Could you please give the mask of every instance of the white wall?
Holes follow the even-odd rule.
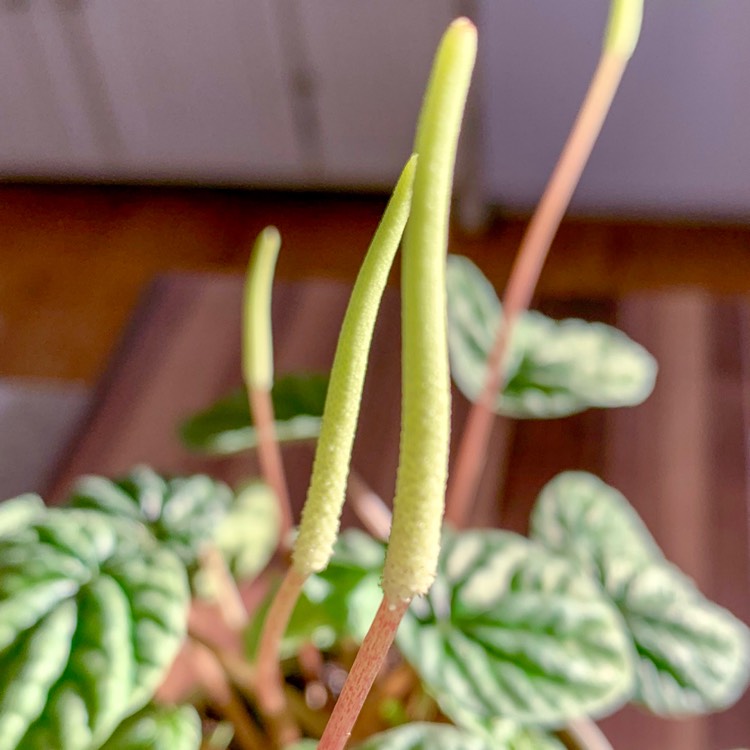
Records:
[[[572,210],[582,213],[614,212],[629,214],[750,218],[750,0],[647,0],[643,36],[575,198]],[[527,209],[534,204],[555,161],[588,84],[597,59],[608,3],[603,0],[478,0],[481,47],[481,93],[484,110],[485,190],[492,201],[512,208]]]

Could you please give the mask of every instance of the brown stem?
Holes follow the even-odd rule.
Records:
[[[472,505],[483,466],[486,449],[494,419],[494,403],[501,384],[510,337],[517,318],[527,309],[552,242],[601,129],[627,64],[627,57],[605,52],[601,58],[573,128],[525,234],[511,272],[503,301],[503,319],[487,364],[487,374],[482,392],[470,410],[460,443],[447,497],[446,519],[458,528],[463,525]]]
[[[234,692],[221,666],[212,651],[198,642],[192,641],[191,646],[193,653],[192,664],[204,689],[216,707],[233,725],[238,746],[243,750],[267,750],[267,740],[251,721],[243,704]]]
[[[230,630],[236,633],[242,632],[247,626],[249,621],[248,614],[240,593],[223,557],[218,549],[212,545],[208,545],[203,551],[200,557],[200,564],[203,570],[215,588],[215,603],[224,622]]]
[[[248,387],[249,399],[257,434],[257,447],[259,462],[263,476],[277,497],[281,512],[281,520],[282,540],[293,525],[293,518],[288,490],[284,472],[280,449],[276,438],[274,424],[274,415],[270,392],[264,389]]]
[[[256,678],[255,669],[239,655],[210,641],[202,635],[189,628],[188,633],[191,640],[211,651],[228,677],[243,693],[255,694]]]
[[[371,626],[362,644],[318,746],[318,750],[343,750],[346,744],[368,694],[391,646],[401,620],[409,605],[409,601],[392,602],[384,597]]]
[[[355,513],[364,526],[375,538],[383,540],[387,539],[390,530],[392,517],[390,510],[379,496],[369,486],[357,472],[351,469],[348,480],[348,493]]]
[[[570,738],[575,744],[575,746],[584,750],[613,750],[612,745],[598,726],[593,720],[585,717],[569,722],[561,732],[564,738]]]
[[[256,692],[261,710],[268,722],[270,731],[279,746],[283,746],[299,738],[299,731],[288,709],[284,689],[284,684],[280,666],[280,647],[283,636],[305,581],[305,577],[294,568],[290,566],[272,602],[264,623],[258,649]]]

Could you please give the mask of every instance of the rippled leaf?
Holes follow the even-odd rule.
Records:
[[[106,743],[106,750],[197,750],[201,747],[202,730],[200,717],[192,706],[165,707],[149,704],[146,708],[124,721]]]
[[[207,409],[188,418],[180,427],[180,435],[186,446],[193,450],[215,454],[231,454],[254,448],[257,444],[257,434],[253,423],[247,396],[245,390],[239,390],[216,402]],[[308,440],[318,438],[328,384],[328,375],[288,375],[275,380],[271,394],[275,417],[276,439],[281,442]]]
[[[724,708],[735,702],[745,689],[750,678],[750,638],[747,627],[726,610],[706,599],[689,578],[667,562],[640,518],[621,494],[594,476],[581,472],[566,472],[553,479],[541,492],[532,515],[531,532],[533,537],[555,551],[576,561],[594,574],[620,611],[630,631],[638,656],[636,698],[654,712],[664,715],[677,715],[709,712]]]
[[[619,615],[593,580],[566,560],[515,534],[497,531],[474,531],[445,535],[438,576],[426,599],[415,600],[403,621],[397,637],[399,647],[448,715],[460,722],[463,716],[453,716],[451,709],[457,707],[481,720],[499,717],[551,726],[585,714],[598,714],[615,708],[631,695],[633,683],[633,651]]]
[[[514,328],[506,374],[506,386],[496,403],[497,413],[519,418],[549,418],[566,416],[594,407],[617,407],[639,404],[653,391],[657,367],[654,359],[645,349],[614,327],[575,319],[555,320],[532,310],[520,316]],[[449,338],[452,375],[464,395],[472,401],[478,398],[485,380],[486,363],[501,315],[501,308],[493,289],[478,268],[466,258],[450,256],[447,269]]]
[[[575,560],[601,578],[603,569],[613,567],[626,560],[644,563],[661,560],[663,555],[643,522],[624,496],[618,491],[590,473],[570,471],[556,475],[542,490],[533,509],[530,526],[530,536],[551,550]]]
[[[453,726],[445,724],[419,722],[405,725],[373,736],[367,740],[355,746],[355,750],[505,750],[504,746],[493,747],[487,744],[482,738]]]
[[[750,678],[750,632],[746,626],[726,610],[706,599],[689,579],[675,567],[666,564],[647,566],[633,566],[627,576],[619,569],[605,576],[604,583],[622,613],[631,632],[638,654],[636,699],[656,713],[666,715],[700,714],[724,709],[736,702],[746,689]]]
[[[212,539],[233,500],[233,493],[227,485],[204,475],[166,479],[160,476],[147,467],[138,467],[124,478],[112,480],[99,476],[85,476],[77,482],[69,501],[71,507],[94,509],[113,516],[143,523],[156,538],[170,546],[187,566],[194,565],[203,546]]]
[[[507,729],[501,738],[498,734],[490,740],[469,730],[446,724],[416,722],[380,733],[355,746],[355,750],[564,750],[564,746],[552,736],[538,730],[521,728],[511,722],[505,722]]]
[[[188,588],[184,566],[172,552],[156,543],[141,525],[86,510],[50,510],[9,537],[0,539],[0,750],[96,750],[123,718],[144,706],[165,675],[184,638],[188,604]]]

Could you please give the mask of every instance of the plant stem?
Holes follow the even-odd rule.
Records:
[[[334,358],[309,487],[293,552],[293,563],[305,576],[324,569],[330,559],[339,529],[340,516],[345,497],[352,450],[375,323],[386,282],[408,218],[418,157],[412,156],[404,168],[366,255],[353,289],[341,329]]]
[[[458,528],[462,526],[472,506],[483,467],[487,446],[495,416],[494,407],[498,391],[502,385],[505,362],[514,325],[518,318],[528,307],[552,242],[608,113],[629,58],[619,51],[605,48],[582,106],[562,153],[524,236],[511,272],[503,301],[503,316],[487,365],[487,373],[483,390],[471,409],[464,428],[449,485],[446,513],[446,519]]]
[[[581,718],[568,723],[561,733],[565,736],[570,737],[574,742],[576,747],[582,748],[585,750],[614,750],[610,742],[595,722],[588,718]]]
[[[280,450],[275,433],[275,423],[270,391],[259,387],[249,387],[248,391],[251,409],[257,434],[257,450],[261,471],[265,480],[274,492],[279,504],[281,515],[281,539],[285,539],[286,533],[293,527],[293,518],[288,490]]]
[[[258,658],[256,666],[256,692],[261,710],[269,725],[269,730],[277,745],[283,746],[299,738],[299,731],[287,706],[280,664],[280,644],[306,578],[296,568],[290,566],[271,604],[265,620],[258,648]]]
[[[459,18],[449,26],[438,47],[419,119],[414,148],[419,157],[414,180],[411,213],[404,232],[402,278],[402,425],[393,519],[383,575],[384,598],[364,640],[318,746],[318,750],[343,750],[363,705],[396,634],[397,628],[413,596],[427,592],[436,573],[445,496],[450,426],[450,377],[448,373],[445,274],[449,211],[457,143],[477,49],[477,30],[467,18]]]
[[[318,750],[343,750],[346,744],[366,698],[392,644],[400,622],[409,605],[409,601],[399,600],[392,603],[385,595],[373,622],[360,648],[351,670],[318,745]]]
[[[208,640],[200,634],[189,629],[188,633],[191,640],[211,651],[229,679],[245,694],[254,695],[256,691],[256,678],[255,669],[239,655]]]
[[[250,719],[244,706],[232,689],[221,666],[212,652],[207,647],[193,640],[191,644],[193,653],[192,664],[196,671],[202,685],[217,708],[234,726],[237,743],[242,750],[266,750],[267,746],[266,740]]]
[[[404,168],[371,243],[353,289],[342,327],[333,364],[310,485],[293,553],[292,565],[275,597],[263,626],[258,655],[259,685],[261,706],[272,724],[279,717],[282,731],[286,722],[285,697],[278,659],[282,637],[303,585],[309,575],[325,568],[331,556],[338,531],[369,353],[376,317],[388,277],[409,213],[416,159],[413,155]]]
[[[386,540],[391,526],[392,514],[380,496],[372,490],[360,475],[352,469],[349,476],[348,485],[348,492],[354,512],[370,534],[380,540]]]
[[[241,633],[248,624],[248,614],[240,593],[223,557],[218,549],[212,544],[206,547],[200,556],[200,566],[215,588],[215,602],[223,621],[232,632]]]
[[[258,439],[258,456],[263,476],[275,494],[281,510],[281,539],[293,526],[293,519],[280,450],[276,439],[271,391],[273,384],[273,348],[271,314],[271,300],[274,270],[281,243],[279,232],[275,227],[266,227],[257,237],[250,256],[244,291],[242,364],[243,374]]]
[[[477,50],[477,31],[471,21],[461,17],[450,24],[438,47],[419,119],[414,148],[419,157],[414,183],[411,214],[404,233],[402,268],[402,414],[399,460],[393,508],[393,520],[383,574],[383,590],[390,601],[408,600],[427,591],[435,578],[445,500],[450,430],[450,376],[448,367],[445,269],[452,184],[458,138]]]

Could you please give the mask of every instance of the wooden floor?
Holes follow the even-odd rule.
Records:
[[[318,277],[352,280],[385,203],[382,197],[288,195],[203,189],[11,185],[0,187],[0,376],[49,377],[93,382],[103,368],[110,351],[142,290],[157,273],[178,269],[236,273],[244,268],[249,242],[264,225],[274,222],[281,230],[285,242],[277,271],[283,280]],[[583,296],[619,295],[633,290],[695,286],[722,293],[750,293],[750,227],[670,225],[573,221],[562,226],[542,282],[541,293],[574,297]],[[500,289],[525,225],[523,221],[498,219],[482,237],[454,236],[451,250],[476,258]]]

